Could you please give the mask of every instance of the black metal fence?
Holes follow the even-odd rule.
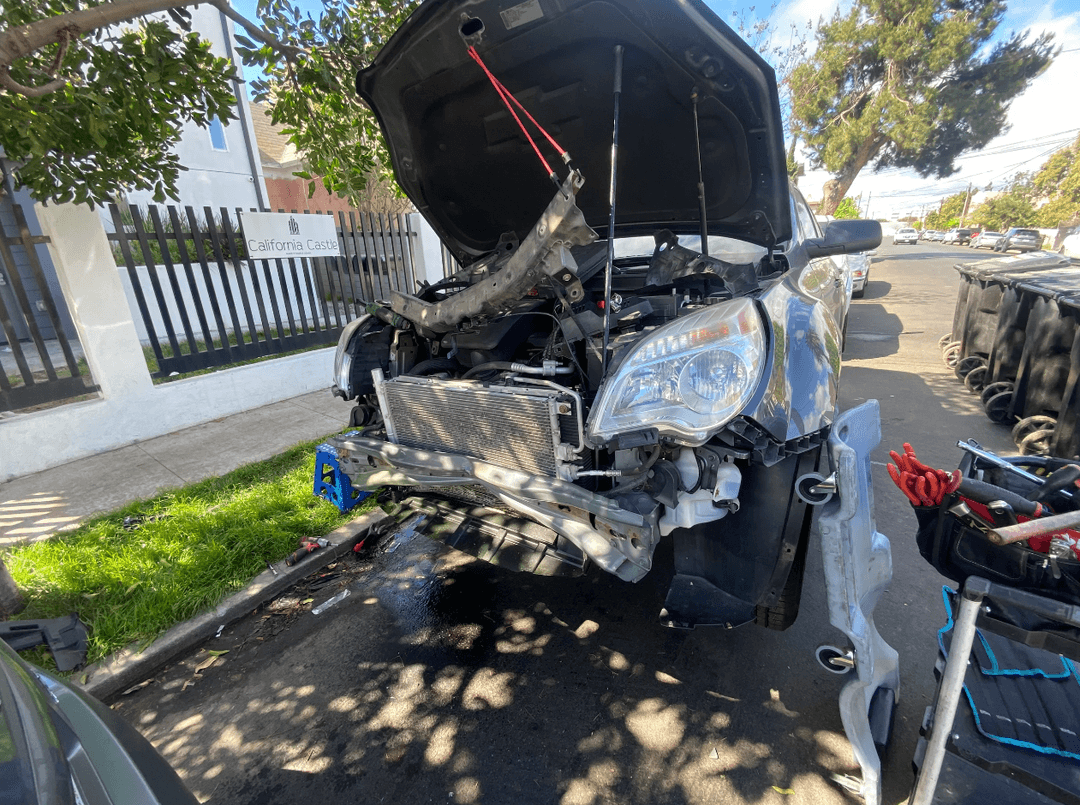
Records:
[[[201,217],[189,206],[183,209],[150,207],[145,214],[134,205],[123,210],[112,204],[109,209],[114,231],[107,236],[113,242],[118,264],[126,268],[126,289],[142,320],[142,337],[152,350],[157,366],[150,371],[154,378],[239,363],[247,360],[335,343],[345,323],[361,314],[366,303],[387,298],[390,290],[415,290],[413,233],[407,217],[362,212],[338,213],[335,220],[341,253],[338,257],[255,260],[247,259],[237,210],[203,208]]]
[[[51,261],[37,251],[50,241],[47,237],[32,235],[22,207],[5,201],[0,207],[0,327],[3,335],[0,346],[0,411],[16,410],[68,400],[97,390],[87,370],[77,358],[78,343],[68,336],[72,329],[62,296],[53,294],[58,285],[54,275],[50,283]]]

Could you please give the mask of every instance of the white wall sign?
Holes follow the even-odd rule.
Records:
[[[259,213],[241,212],[240,216],[248,258],[253,259],[266,259],[341,255],[334,218],[328,215],[281,213]]]

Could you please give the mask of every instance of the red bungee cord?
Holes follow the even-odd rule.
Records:
[[[570,156],[536,120],[487,67],[473,46],[469,46],[467,51],[470,56],[481,68],[493,86],[533,149],[554,184],[558,187],[559,181],[556,174],[542,154],[536,143],[514,109],[513,104],[518,107],[560,155],[565,163],[569,165],[570,161]]]

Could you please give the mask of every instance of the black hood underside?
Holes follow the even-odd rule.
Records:
[[[357,81],[358,91],[374,110],[385,133],[399,184],[457,258],[465,264],[495,249],[504,233],[522,241],[550,202],[554,189],[535,154],[467,47],[472,44],[491,71],[568,152],[587,182],[576,200],[590,226],[603,232],[607,229],[616,45],[624,47],[618,174],[616,235],[649,234],[658,229],[699,232],[698,167],[693,98],[696,92],[709,232],[768,246],[791,237],[785,154],[774,70],[698,0],[449,0],[428,0],[413,13]],[[564,178],[568,168],[526,121],[551,166]]]

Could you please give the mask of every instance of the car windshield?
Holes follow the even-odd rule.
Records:
[[[708,240],[709,256],[731,263],[755,263],[767,255],[767,250],[757,245],[722,236],[710,236]],[[615,242],[615,258],[652,257],[657,243],[652,236],[618,237]],[[678,240],[680,245],[693,251],[700,252],[701,238],[697,235],[679,235]]]
[[[1031,236],[1036,236],[1038,233],[1033,230],[1028,230],[1024,229],[1022,230],[1016,230],[1014,234],[1016,235]]]

